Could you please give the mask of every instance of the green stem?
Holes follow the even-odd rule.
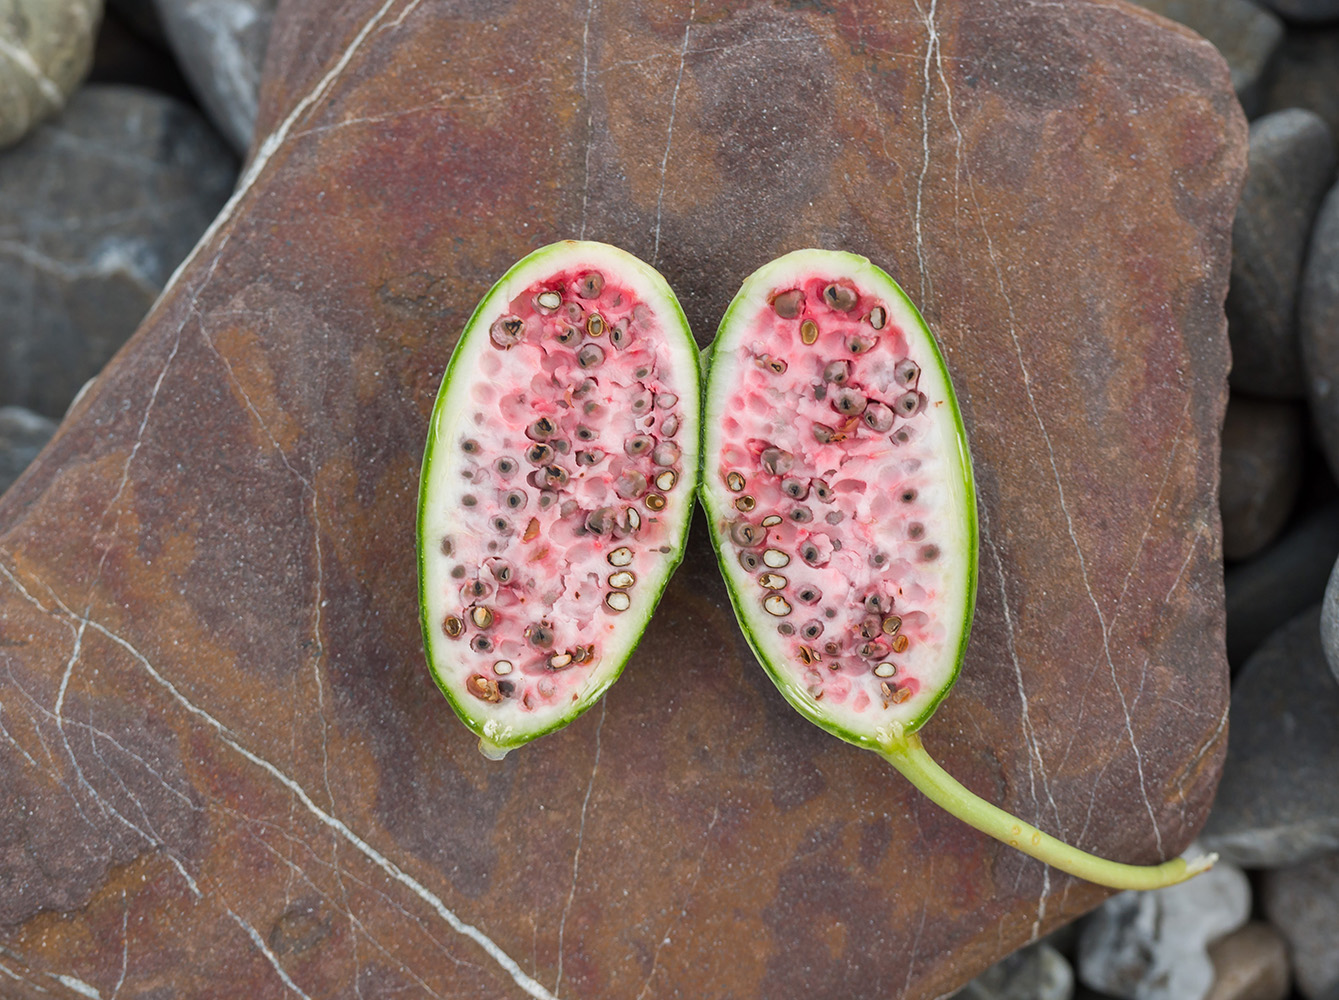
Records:
[[[1217,855],[1208,855],[1189,863],[1180,857],[1155,866],[1138,866],[1106,860],[1082,851],[1050,836],[975,795],[948,774],[930,757],[917,734],[909,734],[885,745],[879,752],[924,794],[957,818],[1008,845],[1061,870],[1092,882],[1118,889],[1155,889],[1179,883],[1211,867]]]

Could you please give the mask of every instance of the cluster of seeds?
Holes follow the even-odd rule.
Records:
[[[581,670],[598,664],[617,617],[637,603],[638,576],[670,550],[669,529],[661,516],[684,476],[680,397],[650,308],[597,271],[557,274],[517,295],[488,329],[489,344],[469,400],[473,408],[458,439],[459,479],[450,531],[439,540],[454,588],[439,626],[447,638],[459,643],[465,690],[485,703],[511,702],[526,710],[579,697]]]
[[[906,336],[890,322],[886,306],[843,281],[813,280],[777,290],[740,346],[734,392],[724,408],[724,442],[716,471],[733,507],[723,532],[755,587],[751,596],[771,619],[792,664],[814,700],[845,703],[854,711],[905,704],[921,688],[912,663],[918,643],[931,639],[931,617],[920,609],[930,603],[940,551],[920,492],[928,481],[913,443],[920,436],[928,402],[920,387],[920,365],[908,355]]]

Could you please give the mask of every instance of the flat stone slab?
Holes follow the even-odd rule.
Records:
[[[583,997],[940,995],[1105,896],[963,826],[924,800],[874,756],[828,737],[792,712],[753,661],[735,624],[701,525],[636,657],[600,707],[499,764],[483,759],[431,683],[419,644],[413,538],[419,459],[435,390],[455,338],[483,291],[523,252],[558,238],[618,242],[664,271],[704,344],[743,277],[778,253],[810,244],[858,250],[889,270],[920,304],[940,337],[962,399],[979,479],[982,525],[979,612],[962,681],[923,733],[928,747],[968,786],[1046,829],[1122,861],[1153,862],[1184,849],[1205,816],[1225,751],[1227,683],[1215,484],[1228,359],[1222,305],[1247,136],[1223,61],[1210,46],[1132,7],[985,2],[842,6],[498,4],[450,18],[445,4],[286,4],[276,19],[255,156],[238,194],[133,340],[77,404],[49,448],[0,505],[0,797],[17,804],[0,824],[0,959],[17,988],[142,993],[337,996]]]

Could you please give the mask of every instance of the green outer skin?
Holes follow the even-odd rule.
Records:
[[[915,733],[932,715],[958,679],[966,650],[975,608],[979,546],[975,488],[972,463],[961,412],[941,352],[927,324],[911,299],[888,274],[862,256],[847,252],[806,249],[790,252],[759,269],[747,278],[723,316],[708,359],[708,377],[704,393],[699,483],[707,476],[706,428],[715,415],[707,412],[711,383],[716,371],[716,351],[733,316],[749,296],[752,284],[765,282],[773,265],[799,258],[812,258],[811,273],[849,276],[866,290],[872,287],[901,300],[916,320],[948,388],[947,400],[959,443],[959,468],[965,492],[966,537],[969,541],[968,551],[959,555],[969,560],[965,603],[961,610],[960,638],[951,674],[921,713],[903,726],[906,734]],[[831,734],[860,747],[882,752],[887,746],[873,733],[848,729],[832,721],[816,705],[797,696],[783,673],[765,657],[753,631],[742,596],[730,585],[723,542],[717,527],[725,512],[712,508],[709,491],[702,489],[701,496],[716,553],[741,630],[757,658],[788,702],[809,720]]]
[[[457,341],[442,378],[430,418],[420,475],[416,536],[420,621],[427,663],[433,679],[461,721],[479,737],[481,753],[498,760],[509,751],[563,727],[591,708],[618,678],[636,647],[635,642],[624,658],[606,669],[606,681],[590,691],[569,711],[552,722],[498,744],[483,735],[485,720],[471,713],[472,706],[456,696],[431,657],[430,632],[432,624],[428,619],[424,569],[426,546],[423,532],[429,474],[437,441],[438,414],[448,398],[463,345],[472,334],[487,336],[487,329],[475,325],[511,276],[527,265],[554,258],[553,270],[564,269],[563,255],[586,246],[596,246],[626,257],[628,265],[640,271],[662,290],[673,310],[665,325],[678,330],[688,344],[692,357],[698,353],[687,319],[675,295],[661,275],[644,262],[621,249],[591,242],[567,240],[543,246],[517,261],[480,300]],[[684,474],[694,477],[688,485],[685,516],[673,552],[664,556],[667,571],[663,583],[650,602],[648,612],[638,631],[639,638],[684,555],[695,495],[698,491],[700,460],[692,469],[685,467]],[[697,387],[699,438],[702,394],[702,366],[693,364],[691,377]]]

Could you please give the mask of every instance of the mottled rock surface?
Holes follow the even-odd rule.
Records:
[[[0,493],[4,492],[31,462],[57,429],[54,421],[21,407],[3,406],[0,410]]]
[[[1273,867],[1292,864],[1339,846],[1339,785],[1333,780],[1339,769],[1339,685],[1329,669],[1321,648],[1318,608],[1311,608],[1279,630],[1252,656],[1232,686],[1233,723],[1226,766],[1215,805],[1203,832],[1204,845],[1229,860],[1248,867]]]
[[[261,76],[277,0],[156,0],[158,13],[171,47],[210,119],[239,154],[247,152],[255,127]]]
[[[940,995],[1105,895],[968,830],[922,799],[874,756],[830,738],[790,711],[747,651],[700,529],[637,654],[601,707],[500,764],[484,760],[433,687],[419,647],[412,540],[418,464],[434,393],[455,337],[484,289],[527,249],[569,235],[618,242],[663,270],[704,343],[743,276],[779,252],[811,244],[859,250],[892,271],[937,329],[963,402],[977,468],[983,531],[978,617],[961,682],[924,733],[927,746],[968,786],[1080,846],[1128,861],[1155,861],[1183,849],[1206,814],[1225,748],[1227,695],[1216,482],[1227,356],[1221,307],[1247,136],[1223,61],[1209,45],[1132,7],[990,1],[895,6],[299,3],[279,11],[260,112],[262,143],[238,197],[133,340],[79,401],[45,454],[0,502],[0,795],[26,803],[1,830],[0,945],[15,976],[44,987],[65,974],[109,997],[228,989],[234,995],[595,997]]]
[[[0,5],[0,149],[18,141],[39,122],[59,112],[89,69],[102,8],[102,0],[1,0]]]
[[[83,87],[60,117],[39,127],[22,145],[0,154],[0,299],[6,311],[0,345],[0,405],[19,405],[59,418],[79,388],[96,373],[135,330],[171,274],[226,200],[235,174],[235,160],[217,136],[195,111],[171,98],[128,86]]]
[[[1298,284],[1314,217],[1333,176],[1336,160],[1335,141],[1323,119],[1311,111],[1288,109],[1267,115],[1251,123],[1249,172],[1234,226],[1231,282],[1226,304],[1233,356],[1232,387],[1254,395],[1301,399],[1305,393],[1296,317]]]

